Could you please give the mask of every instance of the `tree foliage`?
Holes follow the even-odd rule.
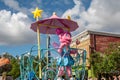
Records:
[[[0,66],[0,74],[4,73],[2,72],[7,72],[11,71],[12,67],[12,65],[10,64],[6,64],[2,66]],[[1,56],[0,54],[1,59],[2,57],[10,59],[14,58],[13,57],[13,56],[6,52],[7,53],[3,53]]]
[[[11,59],[12,70],[9,72],[8,71],[8,75],[10,75],[15,79],[20,76],[20,68],[18,60],[15,58]]]
[[[90,62],[92,67],[94,71],[95,76],[97,77],[97,75],[105,73],[110,74],[119,74],[114,72],[116,72],[116,71],[120,73],[120,43],[111,43],[108,48],[104,53],[96,52],[91,54]]]
[[[12,65],[10,64],[6,64],[0,67],[0,74],[4,73],[2,72],[7,72],[11,71],[12,67]]]
[[[19,77],[20,73],[19,64],[19,62],[14,56],[10,55],[11,54],[7,52],[2,55],[0,55],[0,57],[3,57],[11,59],[10,60],[10,64],[6,64],[6,65],[0,67],[0,72],[2,75],[3,72],[7,72],[7,75],[11,75],[14,79],[18,77]]]

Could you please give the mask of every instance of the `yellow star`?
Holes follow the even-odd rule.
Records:
[[[34,19],[35,18],[41,17],[39,18],[43,17],[41,15],[43,11],[43,10],[38,9],[38,7],[37,6],[34,12],[33,10],[32,14],[34,15]]]

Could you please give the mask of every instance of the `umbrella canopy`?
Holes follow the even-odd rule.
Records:
[[[42,20],[37,21],[31,24],[31,29],[35,31],[36,33],[37,31],[37,25],[39,28],[40,33],[47,34],[55,34],[56,32],[56,28],[61,28],[65,31],[71,31],[69,32],[76,30],[78,28],[78,24],[75,22],[69,19],[64,19],[60,18],[55,14],[53,14],[50,18]]]

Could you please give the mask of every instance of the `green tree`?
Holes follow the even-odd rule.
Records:
[[[91,54],[90,62],[92,67],[94,71],[95,76],[98,77],[99,74],[104,74],[102,73],[106,74],[111,74],[112,73],[117,74],[113,72],[115,71],[119,71],[120,73],[120,64],[119,66],[120,62],[120,47],[119,49],[120,43],[111,43],[108,48],[109,49],[106,49],[104,53],[102,53],[96,52]]]
[[[4,73],[2,72],[7,72],[11,71],[12,67],[12,65],[10,64],[6,64],[0,67],[0,74]]]
[[[0,56],[3,57],[11,59],[15,57],[13,56],[9,53],[7,52],[5,52]]]
[[[119,71],[120,73],[120,43],[112,43],[108,46],[110,47],[106,50],[107,52],[106,53],[106,57],[107,55],[110,61],[109,64],[111,61],[111,63],[115,68],[112,70]],[[110,54],[110,55],[109,56],[109,54]]]
[[[10,59],[10,64],[7,64],[0,67],[0,71],[1,75],[3,72],[7,72],[7,75],[11,75],[14,79],[18,77],[20,75],[19,64],[18,60],[13,56],[9,54],[11,53],[6,52],[1,55],[0,56],[6,58]]]
[[[9,73],[8,71],[8,75],[13,75],[11,76],[15,79],[20,76],[20,66],[18,60],[15,58],[14,58],[12,59],[11,60],[12,69]]]
[[[10,59],[10,64],[6,64],[6,65],[0,67],[0,71],[1,75],[3,72],[7,72],[7,75],[11,75],[14,79],[18,77],[19,77],[20,73],[20,68],[19,70],[20,66],[19,68],[19,61],[13,56],[9,54],[11,53],[6,52],[4,53],[2,54],[4,55],[0,55],[0,57],[4,57]]]
[[[91,54],[90,62],[91,64],[92,69],[93,68],[95,76],[97,76],[100,72],[101,74],[101,72],[103,68],[101,67],[104,67],[100,64],[103,64],[100,62],[103,62],[103,57],[101,56],[99,52],[94,52],[96,53]],[[102,68],[102,69],[101,70],[101,68]]]
[[[12,66],[11,64],[4,64],[6,65],[0,66],[0,74],[5,73],[3,72],[7,73],[6,72],[8,73],[10,70],[11,72]],[[1,55],[0,56],[2,58],[8,58],[9,60],[13,58],[14,57],[7,52],[6,52]]]

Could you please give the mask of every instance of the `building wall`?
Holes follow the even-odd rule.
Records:
[[[95,41],[93,40],[95,43],[96,44],[94,45],[93,45],[94,43],[92,45],[95,47],[95,50],[100,52],[104,52],[108,47],[110,43],[115,42],[120,42],[120,37],[109,36],[99,35],[95,35]]]
[[[78,36],[77,38],[80,42],[80,44],[76,45],[76,39],[74,40],[73,41],[71,45],[71,47],[81,49],[85,49],[87,52],[86,58],[87,56],[86,61],[86,66],[90,66],[88,59],[89,59],[90,55],[90,47],[89,49],[90,41],[90,35],[86,35],[83,37]]]
[[[85,34],[81,36],[81,35],[75,38],[72,43],[71,47],[82,49],[85,49],[87,52],[87,62],[86,60],[87,65],[85,66],[90,66],[89,62],[88,61],[89,57],[90,59],[90,54],[94,52],[94,50],[100,52],[104,52],[108,47],[110,43],[115,42],[120,42],[120,37],[113,36],[107,35],[95,34],[91,34],[85,33]],[[77,38],[80,42],[80,44],[76,45],[76,40]]]
[[[86,39],[88,40],[85,40],[81,42],[80,43],[78,46],[79,49],[85,49],[87,51],[86,60],[86,66],[90,66],[88,59],[90,58],[90,51],[89,47],[90,43],[90,39]]]

